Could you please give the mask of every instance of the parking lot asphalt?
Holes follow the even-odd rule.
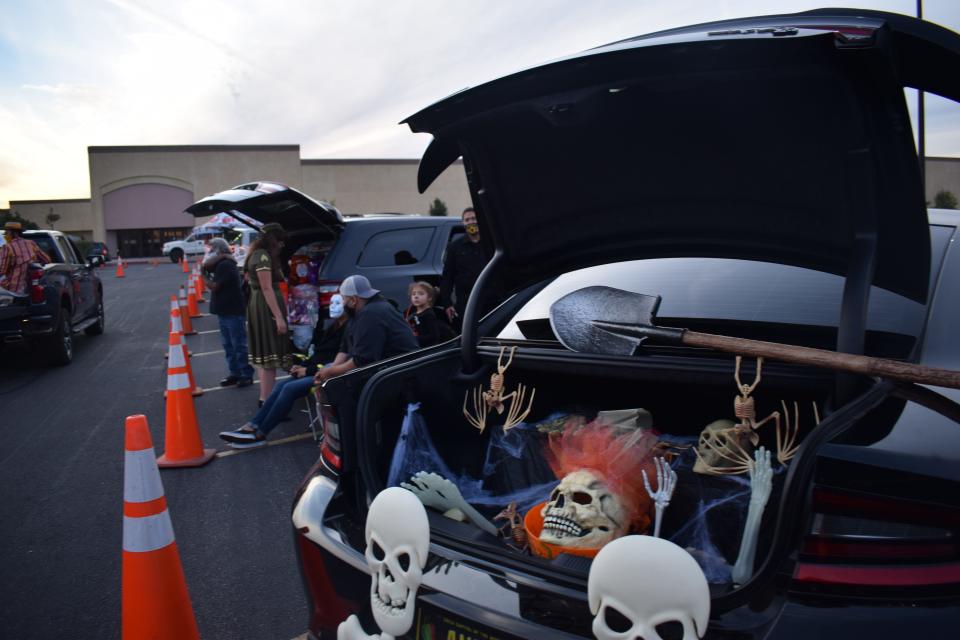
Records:
[[[37,353],[18,349],[0,354],[0,557],[0,636],[8,638],[120,638],[124,417],[141,413],[148,418],[157,456],[164,451],[166,360],[170,296],[186,278],[178,267],[166,262],[159,265],[128,265],[125,279],[115,278],[112,266],[102,270],[107,326],[103,336],[76,336],[74,362],[64,368],[42,364]],[[272,446],[217,458],[202,468],[162,470],[161,476],[201,637],[289,640],[305,631],[308,613],[291,539],[290,511],[296,486],[317,459],[317,449],[298,403],[291,418],[271,433]],[[204,446],[230,452],[216,433],[240,425],[256,411],[258,386],[212,390],[194,400]],[[215,315],[193,320],[200,334],[187,338],[197,384],[212,389],[226,373]]]

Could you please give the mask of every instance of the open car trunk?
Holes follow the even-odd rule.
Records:
[[[469,424],[463,413],[465,393],[482,383],[486,390],[502,344],[489,340],[481,344],[482,374],[470,380],[458,379],[461,363],[458,351],[430,357],[397,373],[378,376],[363,394],[371,401],[358,426],[357,452],[367,494],[372,496],[388,485],[407,481],[420,470],[449,475],[469,503],[490,520],[515,500],[522,515],[548,499],[560,480],[551,468],[546,451],[563,430],[576,429],[596,419],[598,411],[644,408],[652,418],[652,435],[670,446],[664,450],[677,474],[676,490],[663,518],[661,536],[689,549],[705,571],[715,597],[733,591],[730,569],[736,562],[750,495],[749,474],[715,475],[694,472],[698,439],[705,426],[719,419],[733,419],[737,386],[734,380],[735,358],[710,353],[680,355],[654,351],[642,358],[613,358],[569,353],[547,343],[521,342],[505,375],[504,392],[514,391],[519,383],[536,392],[528,419],[505,434],[501,426],[505,415],[490,414],[483,434]],[[507,536],[501,538],[430,510],[433,540],[502,565],[520,566],[549,578],[585,587],[591,559],[562,553],[550,558],[530,554]],[[769,362],[763,365],[761,380],[753,391],[758,421],[783,408],[784,400],[791,415],[799,409],[799,445],[816,426],[814,402],[821,417],[833,383],[829,372]],[[773,419],[758,429],[759,444],[773,451],[773,488],[760,529],[756,564],[759,568],[770,549],[787,468],[777,462],[776,427]],[[745,385],[754,382],[755,362],[743,361],[741,377]],[[653,533],[653,509],[649,507],[649,525],[641,533]],[[651,466],[651,482],[656,490],[656,473]],[[420,405],[412,412],[410,402]]]

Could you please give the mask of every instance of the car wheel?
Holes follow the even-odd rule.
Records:
[[[50,340],[49,345],[50,360],[52,364],[60,366],[70,364],[73,358],[73,338],[69,310],[62,307],[56,331]]]
[[[97,307],[97,322],[84,330],[87,335],[99,335],[103,334],[105,325],[105,317],[102,295],[98,298]]]
[[[169,256],[172,263],[179,263],[184,255],[182,249],[175,249],[170,252]]]

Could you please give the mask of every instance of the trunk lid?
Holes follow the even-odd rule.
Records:
[[[826,10],[810,13],[723,22],[680,29],[603,46],[458,93],[406,119],[411,130],[435,136],[420,164],[419,187],[423,191],[445,167],[462,154],[488,248],[495,250],[509,288],[589,265],[649,257],[726,257],[787,264],[843,275],[866,273],[873,284],[920,302],[926,301],[930,256],[924,193],[903,86],[912,86],[958,99],[960,80],[935,69],[955,68],[960,61],[960,36],[934,25],[891,14]]]
[[[326,230],[336,238],[344,227],[344,218],[333,205],[316,200],[290,187],[277,183],[261,181],[243,184],[204,198],[187,208],[186,212],[198,217],[225,213],[248,225],[252,220],[261,224],[280,223],[287,232],[320,229]]]

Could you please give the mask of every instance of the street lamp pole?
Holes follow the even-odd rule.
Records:
[[[918,89],[918,152],[920,167],[921,178],[925,197],[926,197],[925,164],[925,119],[924,114],[925,110],[924,99],[924,92]],[[922,4],[922,0],[917,0],[916,5],[916,11],[918,19],[923,19]]]

